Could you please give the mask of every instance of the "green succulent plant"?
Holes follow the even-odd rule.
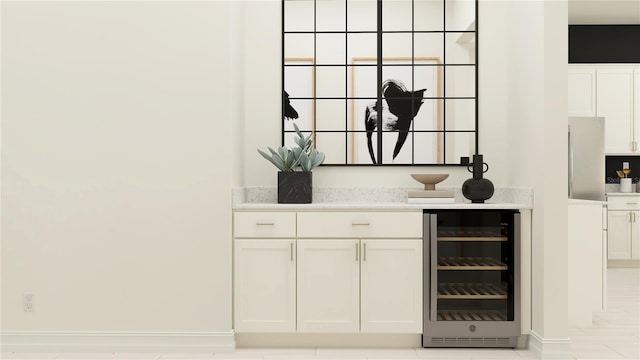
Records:
[[[297,146],[292,148],[284,147],[280,147],[275,150],[268,146],[269,154],[257,148],[257,150],[262,156],[276,166],[280,171],[287,172],[295,171],[299,168],[303,171],[311,171],[315,168],[323,163],[325,159],[325,154],[317,150],[312,148],[312,143],[311,134],[305,137],[299,129],[295,122],[293,125],[296,132],[296,137],[294,140]]]

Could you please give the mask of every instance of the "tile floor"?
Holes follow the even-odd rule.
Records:
[[[378,359],[398,360],[417,359],[505,360],[532,359],[536,358],[531,351],[524,349],[389,349],[344,349],[314,348],[292,349],[241,348],[232,353],[200,354],[152,354],[148,353],[132,354],[125,353],[47,354],[1,353],[1,359],[40,359],[97,360],[112,359],[116,360],[163,359],[185,360],[206,359],[260,360],[275,359],[320,360],[355,360]],[[640,359],[640,269],[609,269],[608,281],[608,311],[594,315],[593,325],[589,327],[569,329],[572,342],[573,359]]]
[[[570,336],[572,343],[572,353],[575,358],[580,359],[640,359],[640,268],[631,269],[609,268],[608,273],[608,304],[606,312],[594,314],[592,326],[581,328],[570,328]]]

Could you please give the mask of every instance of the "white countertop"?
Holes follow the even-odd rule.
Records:
[[[607,205],[606,201],[593,200],[579,199],[568,199],[569,206],[570,205]]]
[[[307,210],[311,211],[316,210],[411,210],[434,209],[531,209],[531,205],[511,203],[493,203],[489,202],[474,204],[470,202],[462,202],[446,204],[419,204],[400,202],[364,202],[360,203],[356,202],[316,202],[308,204],[288,204],[266,203],[239,203],[234,206],[234,210],[291,210],[302,211]]]
[[[526,188],[496,188],[494,196],[484,203],[473,204],[470,200],[463,197],[460,188],[443,188],[454,192],[454,203],[407,203],[407,191],[416,189],[399,187],[387,188],[314,188],[313,203],[307,204],[277,204],[277,188],[255,187],[253,188],[233,188],[233,209],[240,211],[262,210],[269,211],[283,211],[292,210],[296,211],[331,210],[368,210],[372,211],[387,210],[405,211],[428,209],[532,209],[533,197],[532,189]]]
[[[640,193],[634,192],[625,193],[621,192],[607,192],[606,195],[609,196],[640,196]]]

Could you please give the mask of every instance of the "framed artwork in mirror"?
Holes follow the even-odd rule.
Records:
[[[462,157],[468,157],[478,151],[478,123],[477,0],[283,0],[283,62],[282,75],[283,93],[282,112],[283,146],[293,145],[293,122],[304,132],[314,134],[314,144],[326,154],[325,165],[371,166],[390,165],[459,165]]]

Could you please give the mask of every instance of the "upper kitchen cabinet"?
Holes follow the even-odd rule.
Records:
[[[568,88],[569,93],[568,106],[568,110],[569,116],[596,116],[596,70],[593,68],[581,67],[573,67],[569,69]]]
[[[611,68],[597,69],[596,90],[596,114],[605,118],[605,152],[609,154],[616,153],[634,153],[638,151],[637,143],[640,138],[638,131],[640,127],[638,119],[634,115],[634,100],[639,94],[634,94],[634,89],[633,68],[622,68],[615,67]]]
[[[605,118],[605,153],[613,155],[636,154],[640,152],[638,145],[640,137],[640,65],[570,65],[568,80],[569,97],[568,108],[569,116],[600,116]]]
[[[634,127],[635,145],[636,143],[635,152],[639,152],[637,144],[640,138],[640,66],[636,67],[634,70],[634,115],[635,123]]]

